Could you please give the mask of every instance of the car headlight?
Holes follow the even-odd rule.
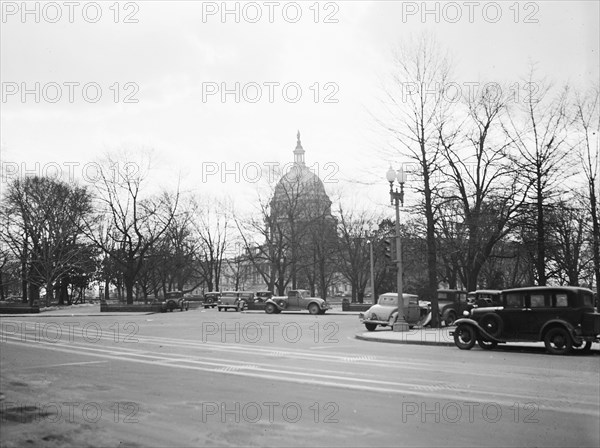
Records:
[[[470,314],[471,313],[467,310],[466,310],[464,311],[463,312],[463,316],[468,317]]]

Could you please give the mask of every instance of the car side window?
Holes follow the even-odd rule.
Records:
[[[533,308],[545,307],[549,307],[550,306],[550,302],[549,297],[543,294],[532,294],[530,297],[530,306]]]
[[[517,308],[521,307],[521,309],[524,305],[524,296],[518,293],[511,293],[506,296],[506,306],[512,308]]]
[[[567,307],[568,305],[568,301],[567,294],[563,293],[557,293],[555,296],[555,306],[558,307]]]
[[[593,301],[593,296],[590,294],[584,294],[586,293],[582,294],[583,301],[583,305],[586,306],[593,306],[594,300]]]

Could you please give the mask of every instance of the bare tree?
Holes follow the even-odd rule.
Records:
[[[86,189],[49,178],[35,176],[15,180],[9,186],[3,205],[3,214],[10,218],[3,230],[3,238],[17,256],[22,259],[29,291],[29,299],[30,303],[39,298],[39,289],[45,286],[47,306],[52,301],[55,283],[78,266],[83,269],[87,258],[80,256],[85,247],[82,241],[82,235],[79,230],[81,223],[90,213],[90,195]],[[62,305],[63,296],[59,296]]]
[[[439,226],[441,239],[445,247],[442,256],[446,261],[446,265],[453,273],[447,277],[451,287],[456,287],[454,275],[458,275],[469,291],[477,290],[479,273],[487,259],[491,256],[494,246],[510,232],[523,203],[530,185],[518,185],[519,175],[507,154],[508,143],[502,132],[500,118],[505,108],[505,98],[495,89],[485,89],[475,96],[464,97],[468,116],[449,134],[440,133],[440,139],[448,169],[447,176],[451,184],[449,188],[440,191],[443,201],[440,206]]]
[[[582,168],[586,178],[591,220],[592,248],[594,268],[594,273],[596,284],[596,290],[600,291],[598,285],[600,281],[600,219],[598,207],[598,185],[600,176],[600,89],[597,85],[585,95],[576,97],[575,106],[575,125],[581,137],[577,146]]]
[[[582,203],[581,198],[573,197],[557,203],[547,214],[549,236],[548,253],[549,265],[554,267],[554,272],[550,271],[549,276],[557,277],[561,283],[566,283],[572,286],[579,286],[582,273],[592,260],[587,256],[586,245],[586,222],[589,216]]]
[[[279,295],[283,295],[291,279],[291,264],[289,245],[289,240],[286,235],[286,225],[271,213],[270,201],[259,198],[258,211],[246,219],[236,217],[236,225],[245,250],[246,258],[264,281],[268,290],[275,291]]]
[[[129,161],[119,161],[107,156],[105,163],[99,168],[98,179],[96,183],[97,198],[101,212],[94,220],[88,220],[82,228],[88,236],[116,265],[122,273],[127,303],[132,305],[134,297],[134,288],[150,250],[161,238],[170,226],[177,209],[179,198],[179,191],[172,195],[165,192],[157,196],[144,198],[142,194],[142,185],[146,177],[149,164],[133,163]]]
[[[229,206],[221,202],[213,200],[209,200],[201,207],[197,207],[197,212],[194,218],[195,236],[198,242],[197,249],[199,255],[198,266],[201,275],[209,290],[212,291],[219,291],[220,283],[220,279],[226,252],[229,246],[229,234],[231,230],[230,212]]]
[[[544,286],[547,280],[546,265],[546,246],[547,240],[545,218],[547,206],[554,198],[562,181],[569,175],[567,129],[569,118],[567,114],[567,89],[565,88],[556,95],[552,97],[552,86],[534,78],[534,71],[532,68],[525,89],[528,94],[523,98],[521,107],[509,112],[505,130],[515,148],[515,162],[526,186],[531,185],[530,199],[535,208],[536,262],[537,284]]]
[[[428,277],[428,295],[432,303],[433,316],[432,326],[438,326],[437,281],[437,256],[435,226],[436,217],[435,208],[435,174],[439,167],[441,152],[439,141],[440,129],[444,129],[450,105],[447,95],[450,71],[449,62],[439,49],[437,42],[432,38],[423,35],[417,43],[411,43],[413,47],[405,47],[397,53],[394,60],[395,68],[393,75],[394,86],[386,92],[389,103],[388,107],[391,114],[391,121],[378,120],[395,138],[399,146],[398,154],[410,159],[414,168],[413,173],[420,175],[420,185],[415,188],[423,199],[422,211],[426,218],[427,263]]]

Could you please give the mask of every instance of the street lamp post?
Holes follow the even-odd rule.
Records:
[[[396,172],[391,166],[386,174],[386,178],[390,184],[390,200],[392,205],[395,205],[396,218],[395,222],[396,244],[397,281],[398,299],[398,316],[393,326],[393,332],[399,332],[408,331],[409,329],[404,317],[404,311],[402,267],[402,255],[400,229],[400,205],[403,206],[404,198],[404,184],[406,181],[406,174],[402,168]],[[397,179],[401,189],[394,188],[394,183]]]

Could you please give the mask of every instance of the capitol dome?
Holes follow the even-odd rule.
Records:
[[[279,215],[285,215],[290,212],[290,208],[292,207],[303,214],[318,215],[331,215],[331,202],[325,190],[324,185],[320,178],[305,164],[304,157],[305,152],[302,146],[300,138],[300,133],[298,130],[297,139],[297,144],[294,153],[294,163],[286,172],[275,187],[274,193],[271,205],[272,211]]]

